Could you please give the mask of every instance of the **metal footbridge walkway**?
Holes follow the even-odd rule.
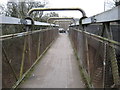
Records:
[[[65,33],[62,34],[61,33],[55,41],[50,48],[41,59],[40,61],[35,68],[31,75],[20,87],[21,88],[83,88],[85,87],[83,83],[82,79],[80,75],[79,67],[77,59],[74,54],[74,51],[71,44],[67,34],[63,34]]]

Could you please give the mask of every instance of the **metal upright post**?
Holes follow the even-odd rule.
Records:
[[[89,53],[88,40],[87,36],[83,33],[84,41],[85,49],[84,47],[85,51],[85,52],[87,64],[88,68],[87,66],[89,75],[91,77],[90,62],[89,59]],[[86,26],[83,27],[83,32],[87,30],[86,29],[85,30]]]
[[[29,55],[28,58],[30,67],[32,64],[32,60],[31,62],[32,59],[32,55],[31,57],[32,53],[32,46],[31,48],[32,43],[31,40],[32,40],[31,36],[31,32],[33,28],[34,22],[34,20],[32,18],[28,17],[25,18],[26,20],[30,20],[31,22],[31,24],[30,25],[26,25],[26,30],[28,33],[28,47]]]
[[[83,48],[84,54],[84,58],[85,62],[87,65],[87,70],[89,74],[90,77],[90,68],[89,55],[88,44],[88,40],[84,32],[86,31],[86,25],[82,25],[82,20],[86,18],[87,17],[83,17],[82,19],[81,17],[79,24],[79,28],[82,29],[83,41],[83,46],[84,50]]]
[[[40,44],[41,46],[40,40],[41,42],[41,34],[40,36],[41,33],[39,31],[39,37],[38,44],[37,55],[37,59],[39,57],[40,53],[40,46],[41,48]]]
[[[113,81],[114,81],[114,83],[117,88],[118,85],[120,85],[120,77],[119,77],[118,65],[117,65],[116,52],[115,52],[115,48],[114,47],[108,46],[106,48],[107,48],[107,52],[106,53],[108,53],[106,54],[108,57],[107,58],[109,60],[110,59],[110,63],[111,63],[112,75],[113,75]],[[112,32],[110,28],[110,23],[108,22],[103,24],[105,28],[105,31],[106,31],[106,37],[111,40],[113,39]],[[105,62],[109,62],[106,59]],[[105,67],[106,67],[106,65],[107,63],[105,64]],[[104,68],[108,70],[108,68]],[[104,87],[106,87],[106,85]],[[108,54],[108,55],[107,54]],[[107,67],[108,67],[108,66]],[[106,70],[105,70],[106,71]],[[105,77],[106,78],[106,77]],[[106,79],[105,80],[106,80]]]

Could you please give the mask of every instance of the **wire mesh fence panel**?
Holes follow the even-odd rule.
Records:
[[[120,52],[120,46],[115,44],[114,42],[119,43],[118,37],[114,36],[115,35],[119,33],[115,33],[113,29],[117,28],[118,27],[117,25],[111,26],[107,23],[106,22],[104,26],[104,23],[102,26],[100,23],[100,28],[93,27],[95,26],[99,27],[99,25],[95,25],[88,27],[87,28],[87,32],[82,30],[76,29],[74,27],[70,27],[69,35],[73,44],[75,50],[79,59],[81,66],[85,69],[88,74],[88,75],[90,78],[90,82],[91,82],[93,87],[98,88],[108,88],[119,87],[120,83],[120,64],[119,60]],[[112,27],[114,34],[113,36],[115,41],[111,41],[112,39],[110,35],[111,35],[111,32],[109,31]],[[94,28],[99,30],[97,30],[95,31]],[[102,31],[101,31],[102,29],[106,29]],[[108,38],[106,39],[105,41],[105,38]],[[106,41],[107,39],[109,40],[107,41]],[[91,29],[92,31],[89,30]],[[102,38],[99,38],[100,37]],[[88,42],[85,42],[86,41]]]
[[[56,37],[57,37],[58,33],[57,29],[53,29],[49,30],[50,29],[46,30],[38,30],[38,32],[37,33],[33,33],[37,31],[31,31],[29,35],[24,35],[19,37],[15,37],[14,39],[14,37],[10,39],[2,40],[3,44],[2,46],[3,50],[2,57],[2,77],[3,75],[2,80],[3,84],[2,85],[3,88],[11,88],[14,84],[16,82],[21,78],[24,74],[33,64],[37,59],[44,51]]]

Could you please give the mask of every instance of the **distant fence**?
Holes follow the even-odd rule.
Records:
[[[0,36],[0,40],[2,43],[2,88],[9,88],[16,87],[20,84],[27,74],[39,60],[39,59],[43,54],[48,47],[57,36],[58,34],[58,30],[57,26],[48,24],[47,23],[37,22],[33,25],[35,26],[44,27],[49,27],[46,29],[37,30],[33,31],[34,30],[30,31],[17,33],[6,35]],[[3,19],[8,17],[2,17],[3,21],[2,20],[2,24],[7,25],[21,25],[21,23],[17,23],[21,20],[20,19],[9,17],[8,18],[10,19]],[[29,24],[26,25],[30,28],[28,30],[30,29],[31,25],[27,25]],[[50,26],[54,27],[50,29]],[[11,19],[15,19],[13,20],[11,22]]]
[[[78,29],[78,27],[74,25],[70,27],[69,35],[71,39],[76,52],[79,59],[80,64],[85,72],[86,70],[87,75],[90,79],[91,80],[87,80],[90,84],[91,82],[91,87],[100,88],[120,88],[120,43],[119,39],[120,31],[120,26],[118,23],[120,20],[119,14],[120,8],[120,6],[113,8],[113,9],[91,17],[87,18],[81,20],[81,24]]]

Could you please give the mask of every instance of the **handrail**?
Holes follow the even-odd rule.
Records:
[[[107,42],[107,43],[116,45],[120,47],[120,42],[116,42],[118,41],[107,39],[109,38],[102,37],[98,35],[84,31],[75,29],[73,30],[83,33],[92,37],[96,39],[101,42],[102,41]]]
[[[11,34],[0,36],[0,41],[8,40],[9,39],[19,37],[25,36],[31,34],[38,33],[39,32],[50,31],[47,29],[43,29],[41,30],[37,30],[33,31],[23,32],[19,33]]]
[[[99,14],[93,16],[88,18],[82,19],[82,24],[86,24],[97,23],[110,22],[116,21],[120,20],[119,11],[120,13],[120,6],[118,6],[114,8]]]
[[[18,18],[13,17],[1,16],[0,17],[0,24],[4,24],[7,25],[5,24],[12,25],[19,25],[24,24],[31,25],[31,21],[30,20],[26,20]],[[34,25],[37,26],[39,25],[44,26],[51,26],[49,25],[56,26],[54,24],[46,23],[44,22],[34,21]]]

